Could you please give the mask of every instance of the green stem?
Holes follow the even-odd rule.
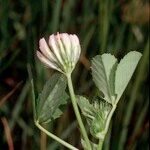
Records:
[[[105,134],[108,132],[108,131],[111,119],[114,112],[116,108],[116,105],[113,105],[108,117],[106,122],[105,131],[104,130]]]
[[[86,131],[83,123],[81,117],[77,104],[76,97],[75,96],[73,87],[71,78],[71,74],[67,74],[68,85],[71,98],[72,103],[76,117],[80,128],[81,132],[86,143],[88,148],[90,149],[88,150],[92,150],[90,142]]]
[[[71,150],[79,150],[70,144],[61,139],[48,131],[39,124],[37,120],[35,123],[35,124],[39,129],[45,133],[50,137],[52,138],[66,147]]]
[[[99,140],[99,144],[98,145],[97,150],[102,150],[102,148],[106,134],[107,134],[109,127],[112,116],[116,108],[116,105],[112,105],[112,108],[109,114],[107,119],[106,124],[104,131],[104,138]]]
[[[105,140],[99,140],[99,141],[98,145],[97,150],[102,150],[103,145],[104,141]]]

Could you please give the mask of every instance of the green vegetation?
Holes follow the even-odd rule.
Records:
[[[77,34],[81,42],[82,52],[80,59],[73,73],[73,81],[76,94],[92,97],[98,92],[96,87],[91,79],[91,58],[97,55],[105,53],[110,53],[120,60],[130,51],[140,51],[143,55],[139,64],[118,105],[112,119],[112,123],[105,140],[103,147],[104,150],[111,150],[136,149],[145,150],[149,148],[149,120],[148,116],[149,96],[148,76],[149,74],[149,15],[149,2],[146,0],[133,0],[129,1],[115,0],[52,0],[47,0],[25,1],[19,0],[15,1],[11,0],[0,0],[0,134],[0,149],[25,149],[33,150],[35,149],[48,150],[65,149],[63,146],[49,138],[42,132],[39,131],[35,126],[33,118],[33,94],[36,100],[40,91],[42,91],[44,85],[54,72],[54,70],[45,68],[36,56],[36,50],[40,48],[38,43],[40,38],[45,37],[57,32],[64,32]],[[53,133],[80,149],[82,147],[79,136],[79,130],[71,104],[66,107],[61,109],[65,110],[64,115],[52,122],[46,124],[42,125]],[[31,89],[30,79],[33,78],[33,86],[35,94]],[[58,110],[55,116],[59,116],[61,112]],[[63,103],[65,103],[67,94],[65,94]],[[53,118],[45,118],[44,122]],[[44,112],[37,112],[42,116]],[[62,87],[66,85],[61,83]],[[42,104],[46,107],[48,104]],[[34,104],[37,105],[37,101]]]

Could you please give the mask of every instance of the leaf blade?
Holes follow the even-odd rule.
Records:
[[[93,58],[92,63],[92,73],[93,79],[98,89],[102,92],[103,92],[104,96],[104,98],[107,102],[111,103],[111,96],[113,89],[109,89],[113,87],[114,86],[110,86],[110,77],[113,66],[117,63],[117,60],[113,55],[109,54],[104,54],[102,55],[97,55],[97,56]],[[115,71],[114,69],[113,71]]]
[[[38,121],[41,123],[46,123],[59,117],[62,113],[61,109],[59,108],[61,104],[62,105],[66,104],[66,99],[67,101],[68,96],[65,91],[66,87],[66,81],[64,77],[65,76],[61,76],[58,74],[56,74],[51,77],[51,78],[45,85],[43,89],[43,90],[39,96],[38,101],[39,99],[38,108]]]
[[[134,51],[129,52],[127,55],[124,56],[124,57],[120,62],[118,65],[116,72],[115,81],[115,92],[117,95],[116,103],[117,102],[118,102],[120,98],[128,84],[133,74],[140,59],[142,55],[141,53]]]

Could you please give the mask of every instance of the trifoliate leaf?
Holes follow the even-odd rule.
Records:
[[[118,102],[126,87],[133,74],[138,63],[142,55],[141,54],[141,53],[134,51],[129,52],[123,59],[122,59],[118,65],[116,72],[115,81],[115,92],[117,95],[116,103]]]
[[[37,112],[38,116],[37,117],[39,122],[42,123],[46,123],[50,121],[59,117],[62,113],[62,112],[59,107],[61,105],[65,104],[68,97],[68,96],[65,91],[66,87],[66,80],[64,76],[63,75],[61,76],[58,74],[54,74],[50,79],[45,85],[42,92],[41,93],[38,98],[38,103]]]
[[[97,56],[93,58],[92,63],[92,73],[93,79],[98,89],[102,92],[103,92],[104,96],[104,98],[107,102],[112,103],[112,98],[110,97],[115,96],[114,93],[114,89],[110,89],[113,88],[114,88],[114,78],[111,76],[114,75],[116,67],[114,67],[114,65],[116,66],[117,64],[117,60],[113,55],[109,54],[104,54],[102,55],[97,55]]]

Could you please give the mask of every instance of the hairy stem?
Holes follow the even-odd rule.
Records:
[[[74,92],[73,86],[72,83],[71,76],[69,73],[67,76],[69,90],[71,98],[72,103],[76,117],[80,128],[81,133],[86,143],[88,148],[90,149],[88,150],[92,150],[90,142],[86,131],[83,123],[81,117],[77,104],[76,98]]]

